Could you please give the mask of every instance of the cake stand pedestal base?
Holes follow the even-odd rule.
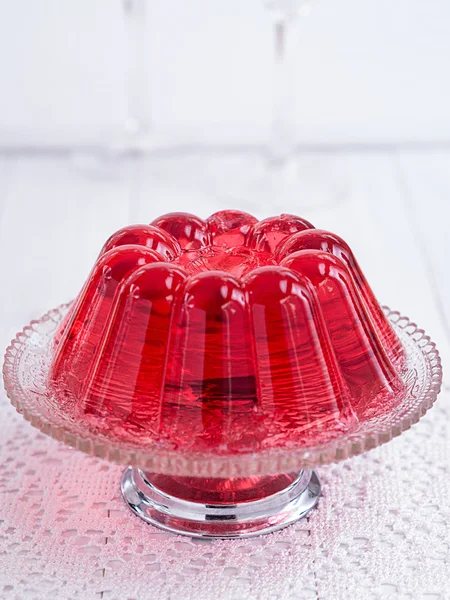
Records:
[[[123,474],[121,489],[125,501],[133,512],[147,522],[167,531],[192,537],[221,538],[246,538],[268,533],[281,529],[303,517],[315,506],[319,498],[321,488],[319,479],[315,471],[309,470],[288,474],[225,479],[192,477],[178,477],[145,472],[129,466]]]

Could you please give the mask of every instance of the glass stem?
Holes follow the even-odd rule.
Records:
[[[124,10],[126,42],[126,66],[127,104],[126,108],[127,112],[125,125],[127,134],[138,135],[147,133],[150,126],[150,109],[148,59],[148,0],[122,0]]]
[[[290,15],[282,15],[274,22],[274,67],[273,90],[273,111],[268,152],[269,160],[272,164],[279,165],[285,164],[295,151],[296,137],[296,115],[297,101],[295,91],[296,87],[295,82],[297,75],[297,18]]]

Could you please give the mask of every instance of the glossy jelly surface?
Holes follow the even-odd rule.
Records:
[[[105,244],[88,279],[56,336],[50,379],[57,398],[76,419],[88,420],[97,431],[125,440],[153,441],[169,448],[197,452],[233,453],[325,443],[343,432],[357,430],[359,421],[381,414],[391,405],[402,386],[403,348],[384,315],[348,245],[336,235],[315,228],[303,218],[285,214],[258,222],[253,216],[237,211],[221,211],[204,220],[182,212],[164,215],[149,225],[133,225],[116,232]]]

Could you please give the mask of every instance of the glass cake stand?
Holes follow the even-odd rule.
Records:
[[[122,494],[129,507],[144,520],[168,531],[196,537],[244,538],[274,531],[295,522],[315,506],[320,496],[320,482],[313,467],[349,458],[387,442],[415,424],[434,403],[441,388],[442,372],[440,357],[435,345],[421,328],[399,313],[384,307],[385,313],[405,348],[406,363],[401,375],[405,385],[401,393],[384,413],[358,422],[351,431],[337,433],[324,444],[235,454],[204,454],[173,450],[154,442],[122,440],[112,431],[102,432],[86,419],[70,417],[64,405],[50,393],[47,383],[55,334],[70,305],[65,305],[50,311],[38,320],[33,321],[18,334],[6,351],[3,370],[6,393],[18,412],[42,432],[82,451],[127,466],[122,479]]]

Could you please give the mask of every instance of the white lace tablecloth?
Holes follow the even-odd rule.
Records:
[[[16,414],[3,395],[0,405],[0,600],[95,600],[164,600],[168,599],[199,600],[295,600],[308,597],[323,600],[374,599],[447,599],[450,595],[450,390],[444,390],[434,408],[420,423],[390,443],[355,459],[320,469],[324,495],[309,517],[282,531],[252,540],[197,540],[164,533],[136,518],[123,503],[118,487],[123,468],[86,456],[42,435]]]

